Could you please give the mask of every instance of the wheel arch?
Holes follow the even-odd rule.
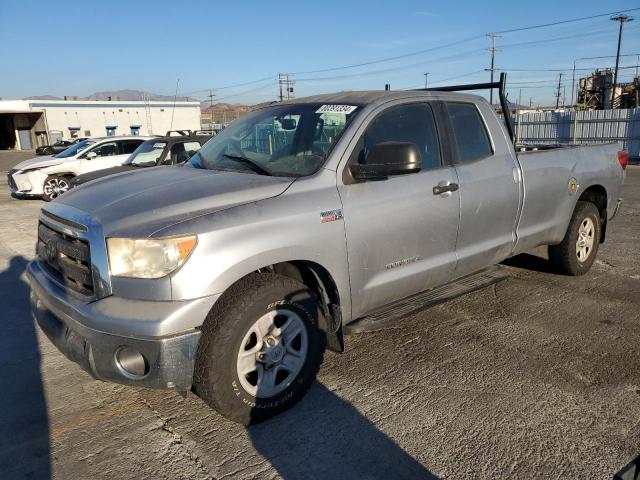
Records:
[[[605,187],[599,184],[591,185],[583,191],[577,201],[582,201],[589,202],[595,205],[599,212],[600,216],[601,229],[600,230],[600,244],[605,241],[607,221],[607,215],[608,195]]]
[[[316,294],[319,300],[319,304],[327,323],[323,327],[327,336],[327,348],[333,351],[340,352],[344,351],[340,292],[336,282],[327,268],[317,262],[306,260],[287,260],[264,266],[248,273],[239,278],[228,287],[225,292],[238,282],[252,274],[263,272],[270,272],[292,278],[302,283]]]

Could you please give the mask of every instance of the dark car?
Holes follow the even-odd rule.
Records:
[[[77,138],[72,140],[63,140],[61,139],[54,143],[54,144],[37,147],[35,151],[36,155],[51,155],[55,154],[60,153],[65,150],[69,147],[82,141],[87,138]]]
[[[184,163],[194,154],[211,138],[211,134],[200,134],[200,132],[178,131],[179,136],[173,136],[168,131],[166,136],[154,138],[143,142],[127,159],[122,165],[79,175],[73,178],[71,182],[71,188],[102,177],[146,167],[169,165],[178,165]]]

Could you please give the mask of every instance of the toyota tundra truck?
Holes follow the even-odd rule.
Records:
[[[514,148],[509,115],[503,122],[484,98],[459,91],[480,88],[498,88],[503,111],[508,112],[502,77],[500,82],[428,90],[351,92],[315,96],[267,105],[238,120],[209,141],[182,167],[166,167],[110,176],[73,189],[43,207],[39,216],[37,256],[28,266],[32,310],[37,323],[59,350],[97,379],[129,385],[195,393],[220,414],[242,424],[256,423],[291,407],[313,383],[326,350],[343,351],[343,335],[386,327],[408,312],[491,283],[499,273],[495,265],[512,256],[542,245],[548,246],[549,258],[560,274],[583,275],[589,270],[619,205],[628,156],[614,144],[530,149]]]

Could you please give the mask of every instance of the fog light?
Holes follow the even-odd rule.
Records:
[[[149,365],[147,360],[141,353],[134,349],[126,346],[118,349],[115,354],[115,361],[117,366],[124,375],[130,378],[136,379],[144,377],[149,371]]]

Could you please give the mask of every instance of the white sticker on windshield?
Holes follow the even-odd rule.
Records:
[[[344,105],[323,105],[314,113],[340,113],[349,114],[353,112],[358,106]]]

